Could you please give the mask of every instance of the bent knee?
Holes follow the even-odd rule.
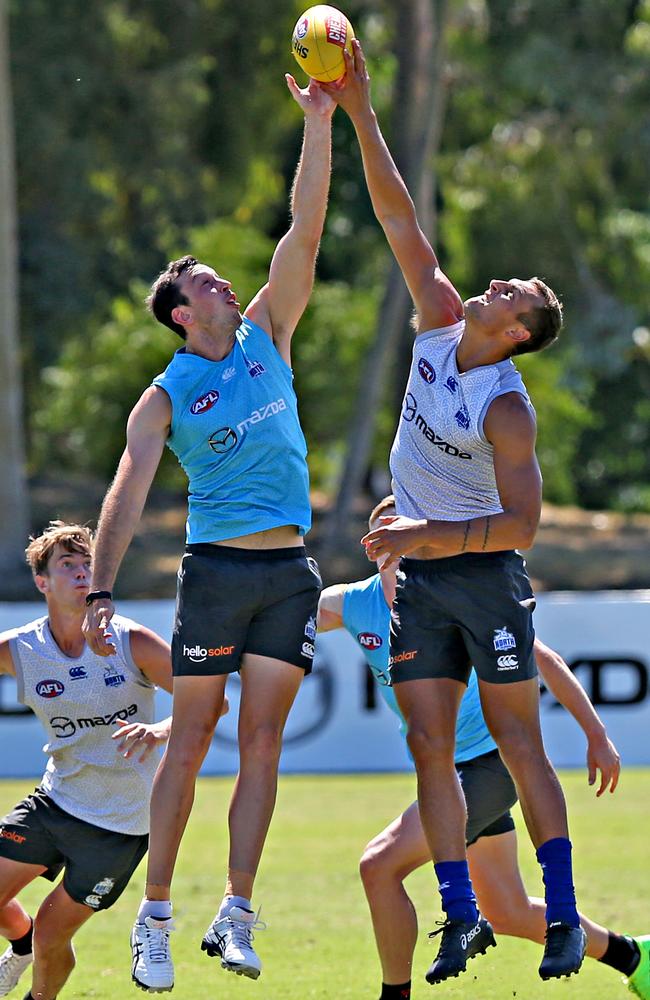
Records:
[[[378,838],[368,843],[361,857],[359,864],[359,873],[364,886],[368,888],[376,884],[386,883],[389,879],[396,879],[401,880],[397,866],[394,862],[390,844],[386,839]]]
[[[56,919],[52,919],[49,914],[45,915],[39,913],[34,920],[33,933],[33,950],[42,959],[55,954],[60,957],[64,949],[68,951],[67,958],[71,965],[75,964],[74,951],[72,947],[70,934],[60,932]]]
[[[530,914],[529,908],[523,907],[514,907],[506,899],[498,904],[480,904],[481,914],[489,921],[495,934],[499,935],[521,937],[526,935],[525,931],[527,927]]]

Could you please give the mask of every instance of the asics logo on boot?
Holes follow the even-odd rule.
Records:
[[[462,933],[461,938],[461,944],[463,949],[466,950],[469,944],[480,931],[480,923],[478,923],[466,934]]]

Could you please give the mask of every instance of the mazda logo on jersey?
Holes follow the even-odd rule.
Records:
[[[383,644],[382,638],[376,634],[368,632],[362,632],[357,635],[357,639],[359,643],[364,649],[371,650],[379,649]]]
[[[75,734],[76,728],[75,723],[70,719],[63,717],[55,717],[50,720],[50,723],[55,732],[56,736],[63,739],[70,737]]]
[[[36,693],[41,697],[49,699],[58,697],[64,693],[65,689],[64,685],[59,680],[53,679],[47,679],[40,682],[36,685]]]
[[[226,453],[233,449],[237,443],[238,439],[236,432],[231,427],[222,427],[213,433],[208,440],[209,446],[215,453],[220,454]]]
[[[190,412],[194,415],[199,415],[208,411],[218,402],[220,395],[218,390],[212,389],[194,401],[190,408]]]

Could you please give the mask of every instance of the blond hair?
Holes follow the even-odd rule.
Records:
[[[92,557],[94,542],[94,535],[90,528],[83,525],[66,523],[59,520],[50,521],[49,525],[42,534],[36,537],[30,536],[30,541],[25,551],[26,560],[34,576],[46,573],[49,560],[57,545],[61,546],[65,552],[87,554]]]

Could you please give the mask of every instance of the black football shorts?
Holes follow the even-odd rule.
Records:
[[[281,660],[310,672],[313,662],[318,600],[322,584],[316,561],[307,555],[303,546],[264,550],[251,550],[206,543],[188,545],[179,569],[176,611],[172,644],[172,662],[174,676],[220,675],[238,671],[243,653],[256,654]]]
[[[460,779],[467,806],[466,842],[469,847],[481,837],[494,836],[515,829],[515,824],[509,810],[517,802],[517,793],[512,779],[496,749],[471,760],[455,764]]]
[[[107,830],[86,822],[62,810],[41,788],[37,788],[0,820],[0,857],[27,864],[44,866],[43,878],[53,882],[63,869],[63,887],[73,900],[94,910],[107,909],[115,903],[124,890],[147,849],[148,835],[131,835]]]
[[[424,560],[402,558],[398,572],[396,594],[391,614],[390,657],[391,680],[393,684],[415,679],[445,677],[467,682],[472,664],[480,681],[502,684],[530,679],[538,674],[533,652],[534,634],[532,615],[535,602],[522,557],[513,551],[490,553],[469,553],[447,558]]]

